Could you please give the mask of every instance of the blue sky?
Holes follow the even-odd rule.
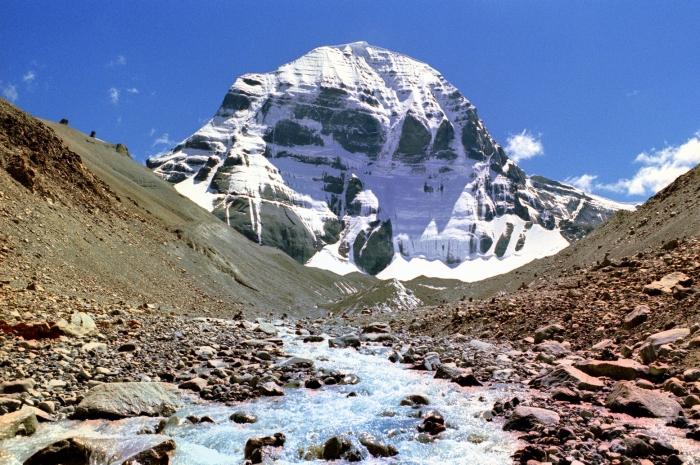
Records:
[[[125,1],[111,2],[5,0],[0,21],[0,94],[35,115],[51,119],[68,118],[73,126],[107,140],[126,143],[139,160],[168,147],[166,143],[187,137],[212,115],[235,77],[246,72],[268,72],[318,46],[362,40],[418,58],[439,70],[473,102],[494,137],[523,158],[519,164],[529,173],[570,180],[598,193],[621,200],[641,200],[700,159],[700,2],[690,1],[419,1],[316,1],[194,2]]]

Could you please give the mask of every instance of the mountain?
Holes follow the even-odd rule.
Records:
[[[202,128],[167,152],[150,158],[146,164],[179,191],[255,242],[280,248],[299,262],[345,274],[358,269],[381,278],[409,279],[422,275],[472,281],[508,271],[533,259],[555,253],[606,220],[621,205],[588,195],[572,187],[538,176],[527,176],[489,134],[475,107],[435,69],[410,57],[361,42],[318,48],[270,73],[241,75],[229,89],[215,115]]]
[[[327,271],[302,266],[279,250],[255,244],[180,194],[169,184],[129,157],[124,145],[107,143],[62,124],[38,120],[0,98],[0,289],[19,296],[26,287],[46,289],[42,296],[57,295],[56,302],[44,297],[44,303],[77,310],[81,307],[71,299],[85,299],[88,308],[99,303],[123,308],[125,302],[137,308],[147,303],[163,309],[200,316],[227,317],[243,312],[249,316],[265,315],[269,312],[311,315],[374,283],[374,278],[357,274],[341,278]]]

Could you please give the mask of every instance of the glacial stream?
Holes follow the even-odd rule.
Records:
[[[243,462],[245,442],[250,438],[283,432],[287,439],[276,464],[311,463],[302,457],[302,452],[317,448],[333,435],[342,434],[357,438],[364,433],[370,433],[379,441],[396,447],[399,454],[392,458],[373,459],[369,453],[363,463],[436,464],[443,465],[473,463],[484,465],[510,463],[510,457],[516,447],[515,437],[502,431],[499,425],[485,421],[481,416],[497,399],[507,394],[497,389],[463,388],[453,383],[434,379],[430,373],[411,370],[388,361],[384,349],[378,348],[371,353],[352,349],[330,349],[326,341],[318,343],[302,343],[299,339],[285,336],[285,350],[291,355],[314,360],[316,366],[358,375],[360,383],[352,385],[326,386],[320,389],[287,389],[284,396],[260,399],[231,406],[212,403],[187,403],[176,415],[184,417],[209,415],[216,423],[182,424],[167,427],[164,433],[176,440],[177,448],[172,462],[176,465],[229,465]],[[30,438],[18,438],[0,443],[0,461],[5,460],[11,465],[18,465],[40,447],[59,439],[74,436],[112,438],[128,451],[130,441],[144,440],[146,435],[134,436],[141,428],[154,426],[158,419],[136,418],[116,422],[96,421],[67,421],[44,425]],[[449,427],[434,441],[426,442],[418,438],[419,410],[399,404],[403,398],[413,394],[420,394],[429,398],[432,404],[423,408],[440,411]],[[228,419],[232,413],[241,410],[254,414],[259,420],[252,424],[238,424]],[[114,463],[106,460],[94,464]]]

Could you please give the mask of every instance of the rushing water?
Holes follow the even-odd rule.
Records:
[[[318,390],[302,389],[288,389],[283,397],[265,398],[231,407],[208,403],[190,403],[179,412],[177,416],[208,415],[216,422],[192,425],[186,422],[178,426],[169,426],[164,433],[174,438],[178,446],[173,460],[175,465],[219,465],[241,463],[243,459],[243,447],[248,438],[283,432],[287,440],[277,464],[306,463],[299,452],[322,445],[330,436],[348,433],[352,438],[368,432],[382,442],[394,445],[400,453],[392,459],[373,459],[368,455],[367,463],[428,464],[508,464],[516,446],[515,437],[501,431],[499,425],[485,421],[479,414],[489,409],[495,398],[506,395],[498,390],[463,388],[446,381],[433,379],[429,373],[414,371],[389,362],[384,354],[361,353],[353,349],[329,349],[327,342],[306,344],[292,338],[285,338],[287,353],[316,361],[316,366],[356,374],[360,379],[360,384],[324,387]],[[2,444],[19,463],[39,447],[54,440],[78,434],[99,437],[130,436],[144,426],[154,424],[155,420],[139,418],[112,422],[65,422],[44,426],[31,438],[17,438]],[[432,401],[428,408],[437,410],[444,415],[449,428],[436,440],[428,443],[418,440],[416,427],[420,422],[415,409],[400,405],[401,399],[410,394],[423,394]],[[241,425],[228,420],[232,412],[244,410],[258,416],[258,423]],[[348,397],[349,392],[355,392],[358,396]]]

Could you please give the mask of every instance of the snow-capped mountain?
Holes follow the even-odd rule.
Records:
[[[150,158],[146,164],[166,180],[176,184],[175,188],[256,242],[278,247],[300,262],[342,273],[360,270],[384,278],[408,279],[420,275],[476,280],[512,269],[536,258],[555,253],[609,217],[621,205],[587,195],[572,187],[540,177],[528,177],[490,136],[472,104],[435,69],[410,57],[361,42],[318,48],[270,73],[241,75],[232,85],[215,115],[202,128],[168,152]]]

